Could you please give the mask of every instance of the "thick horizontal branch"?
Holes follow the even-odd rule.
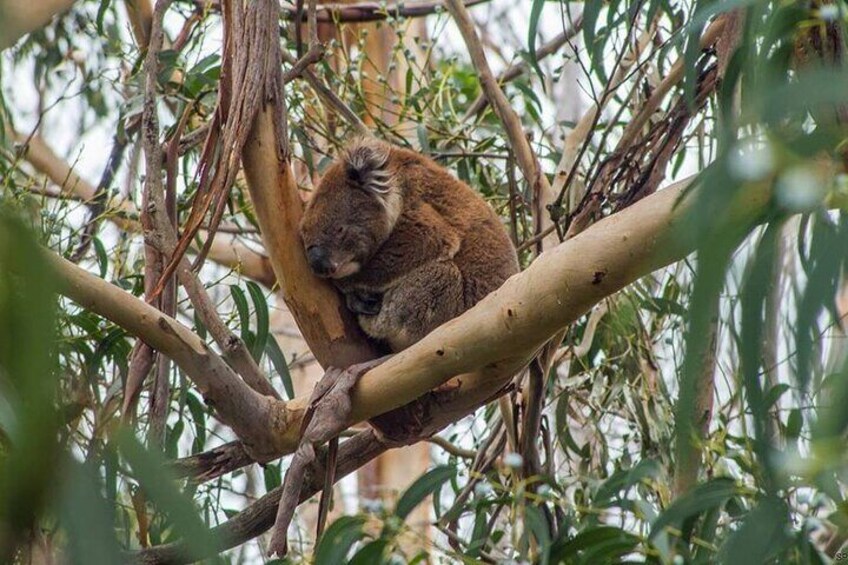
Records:
[[[378,2],[364,2],[344,4],[338,3],[329,3],[316,6],[316,22],[360,23],[380,21],[388,19],[423,17],[443,11],[445,4],[442,0],[434,0],[411,3],[395,2],[389,4]],[[295,7],[285,6],[281,9],[283,17],[289,20],[296,20],[299,14]],[[220,11],[220,2],[216,0],[211,2],[207,0],[195,0],[195,4],[201,8],[209,7]],[[489,2],[491,0],[467,0],[465,4],[469,7]],[[307,12],[303,11],[300,15],[303,22],[307,21]]]
[[[352,422],[375,418],[381,430],[407,428],[411,420],[418,428],[412,433],[401,432],[397,440],[405,443],[428,435],[496,397],[510,378],[551,335],[578,318],[600,300],[649,273],[684,257],[695,249],[695,235],[683,228],[697,191],[692,191],[681,206],[677,204],[688,183],[682,182],[645,198],[627,209],[590,227],[584,232],[539,257],[527,270],[511,278],[499,289],[463,315],[435,330],[422,340],[366,374],[354,389]],[[56,258],[63,293],[148,340],[152,346],[166,350],[185,346],[172,344],[170,335],[188,330],[173,327],[178,322],[167,320],[161,327],[135,318],[145,318],[138,304],[149,307],[136,298],[69,263]],[[299,443],[298,437],[305,399],[299,397],[289,402],[273,402],[272,413],[265,421],[274,423],[276,456],[291,453]],[[764,186],[754,186],[741,191],[731,207],[733,216],[725,220],[732,225],[751,225],[760,219],[766,210],[771,192]],[[273,511],[266,511],[262,529],[253,508],[248,512],[251,534],[255,536],[273,523]],[[358,453],[339,459],[343,469],[366,462]],[[200,387],[209,389],[209,378],[189,371]],[[452,386],[430,393],[455,375],[461,375]],[[424,397],[412,406],[381,417],[376,416],[406,405],[420,397]],[[90,298],[121,292],[122,298],[111,296],[106,301]],[[183,341],[193,343],[198,338],[181,335]],[[178,365],[186,361],[173,355]]]
[[[366,374],[354,390],[353,419],[364,420],[407,403],[447,381],[452,376],[484,369],[488,372],[526,358],[557,331],[576,320],[602,299],[647,274],[682,258],[694,250],[696,236],[683,226],[696,190],[680,205],[675,205],[689,183],[684,181],[648,197],[627,209],[601,221],[570,240],[543,254],[526,270],[512,277],[500,288],[464,314],[440,327],[417,343]],[[747,187],[739,193],[737,203],[730,208],[736,216],[727,220],[737,224],[752,223],[763,214],[771,195],[766,187]],[[483,380],[487,375],[476,374],[463,379],[462,389],[482,387],[481,397],[496,391]]]
[[[291,444],[295,440],[297,428],[293,428],[281,415],[302,414],[295,402],[277,408],[281,402],[255,392],[202,340],[187,327],[138,298],[57,255],[50,254],[49,259],[59,280],[59,292],[78,303],[84,308],[102,315],[141,339],[152,348],[165,354],[175,362],[197,386],[206,401],[215,408],[220,418],[235,431],[252,457],[260,461],[271,460],[278,452],[287,450],[287,445],[277,445],[279,439]],[[292,433],[295,437],[286,439]]]
[[[694,249],[694,236],[680,228],[689,206],[675,206],[686,185],[679,182],[596,224],[573,239],[540,256],[527,270],[511,278],[499,289],[463,315],[441,326],[416,344],[364,375],[354,390],[352,424],[372,418],[412,402],[458,375],[454,394],[464,403],[440,408],[445,412],[437,417],[459,416],[497,394],[514,371],[520,368],[551,335],[580,317],[600,300],[645,275],[685,256]],[[189,345],[200,354],[206,346],[175,320],[166,319],[137,298],[57,257],[57,270],[64,283],[61,292],[141,337],[152,346],[171,355],[181,368],[187,357],[181,350]],[[306,399],[274,403],[275,415],[269,417],[278,435],[271,446],[277,456],[293,452],[298,442],[299,421]],[[753,187],[741,192],[733,208],[736,223],[752,222],[762,214],[771,194],[763,187]],[[202,389],[210,390],[210,376],[186,371]],[[436,415],[430,414],[418,418],[422,427],[428,427]],[[236,407],[224,399],[230,409]]]

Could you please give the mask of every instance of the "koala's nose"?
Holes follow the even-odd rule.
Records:
[[[320,276],[327,276],[332,274],[334,267],[330,259],[329,251],[324,247],[315,245],[317,246],[310,246],[307,250],[307,257],[310,267],[314,273]]]

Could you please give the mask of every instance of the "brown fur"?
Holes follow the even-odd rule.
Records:
[[[345,295],[349,306],[357,315],[361,327],[370,337],[387,343],[392,351],[399,351],[414,343],[438,326],[467,310],[518,271],[516,253],[497,215],[477,193],[429,159],[417,153],[368,138],[354,141],[339,159],[329,167],[307,206],[301,225],[301,236],[312,266],[331,279]]]

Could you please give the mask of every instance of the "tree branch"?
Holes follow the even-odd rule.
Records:
[[[289,420],[301,414],[297,402],[285,404],[257,393],[241,380],[235,372],[197,336],[182,324],[116,286],[105,281],[53,253],[49,258],[60,282],[60,292],[86,308],[107,318],[140,338],[152,348],[170,357],[194,382],[208,403],[214,407],[222,421],[231,426],[255,460],[268,461],[287,449],[283,442],[293,443],[297,434],[297,429],[289,425]]]
[[[28,138],[17,132],[10,132],[11,136],[24,147],[23,156],[37,171],[45,175],[49,180],[61,189],[57,197],[75,198],[86,203],[98,202],[98,189],[76,173],[74,169],[54,152],[38,134]],[[238,271],[241,275],[261,283],[269,288],[273,287],[276,280],[268,258],[238,242],[233,238],[227,242],[222,242],[218,236],[212,243],[208,257],[218,264]],[[141,232],[141,227],[137,219],[138,211],[130,200],[114,198],[100,204],[104,207],[102,213],[119,228],[131,232]]]
[[[569,28],[538,48],[536,56],[538,62],[555,53],[567,43],[572,40],[577,33],[582,29],[583,16],[576,17]],[[509,67],[498,75],[497,80],[497,84],[503,84],[511,81],[525,73],[529,69],[529,65],[526,60],[522,60]],[[465,124],[471,117],[479,114],[489,105],[489,100],[485,93],[481,93],[471,104],[461,120]]]
[[[317,23],[363,23],[381,21],[388,19],[416,18],[423,17],[436,13],[444,8],[445,2],[441,0],[431,0],[427,1],[418,1],[408,4],[401,1],[388,4],[381,2],[337,3],[329,3],[317,6],[315,15]],[[282,11],[283,17],[288,20],[307,19],[307,14],[293,6],[283,6]],[[220,10],[220,0],[194,0],[197,6],[203,8],[207,7]],[[491,0],[466,0],[466,6],[470,7],[488,2]]]
[[[455,375],[462,375],[451,392],[429,393],[441,403],[436,414],[426,402],[418,418],[420,430],[432,432],[439,422],[449,422],[495,396],[516,370],[523,366],[552,334],[576,320],[600,300],[645,275],[685,256],[694,249],[694,235],[681,228],[695,196],[690,195],[681,206],[676,204],[688,183],[684,181],[650,196],[611,217],[602,220],[579,235],[538,258],[528,269],[517,275],[466,313],[436,329],[424,339],[365,374],[354,389],[351,425],[405,405],[445,383]],[[251,407],[259,395],[248,387],[188,329],[115,286],[54,255],[52,260],[61,283],[60,292],[144,339],[148,344],[172,357],[215,405],[225,419],[240,419],[239,410],[257,411]],[[298,442],[299,423],[306,400],[300,397],[285,403],[263,398],[264,405],[276,412],[265,420],[274,424],[261,438],[273,434],[274,453],[267,458],[293,452]],[[757,185],[742,191],[732,209],[735,215],[730,221],[740,224],[754,223],[763,214],[770,199],[770,189]]]
[[[535,233],[539,234],[550,222],[550,216],[544,212],[546,206],[553,201],[554,197],[549,181],[542,171],[537,158],[531,147],[519,118],[500,87],[492,72],[469,13],[461,0],[446,0],[446,5],[454,19],[465,42],[473,64],[478,73],[482,90],[502,124],[510,145],[515,155],[517,163],[532,191],[534,210]]]

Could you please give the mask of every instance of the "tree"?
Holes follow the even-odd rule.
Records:
[[[418,551],[449,559],[607,562],[628,556],[663,562],[733,559],[815,561],[838,554],[846,538],[842,493],[846,386],[844,344],[846,242],[844,4],[839,2],[689,3],[638,2],[530,2],[526,41],[512,36],[523,11],[494,2],[452,0],[388,5],[166,0],[90,1],[39,27],[70,2],[1,3],[6,72],[3,76],[2,222],[0,226],[0,369],[4,403],[0,546],[5,557],[27,560],[62,553],[77,561],[184,562],[239,547],[230,560],[256,560],[254,540],[274,525],[286,462],[299,440],[308,395],[294,396],[289,366],[309,361],[288,358],[269,330],[276,286],[318,364],[343,367],[377,356],[332,287],[310,274],[296,233],[303,198],[337,149],[351,135],[373,134],[427,153],[478,189],[504,215],[525,269],[471,310],[362,376],[352,390],[352,410],[337,455],[337,479],[396,446],[431,440],[442,463],[418,478],[392,507],[335,518],[314,548],[316,562],[375,562]],[[379,20],[379,35],[400,37],[390,59],[408,64],[404,79],[375,88],[366,36],[353,37],[351,24]],[[399,535],[421,530],[403,521],[431,494],[441,537],[417,547],[398,543]],[[577,72],[590,106],[576,123],[554,123],[554,106],[580,102],[558,98],[561,80]],[[402,40],[410,18],[429,20],[433,39],[418,39],[419,59]],[[328,465],[316,464],[297,485],[301,502],[322,489]],[[87,161],[103,170],[96,186],[84,180]],[[314,549],[304,542],[293,546],[293,556],[306,558]],[[110,151],[90,152],[111,134]],[[389,99],[379,114],[371,109],[383,94]]]

